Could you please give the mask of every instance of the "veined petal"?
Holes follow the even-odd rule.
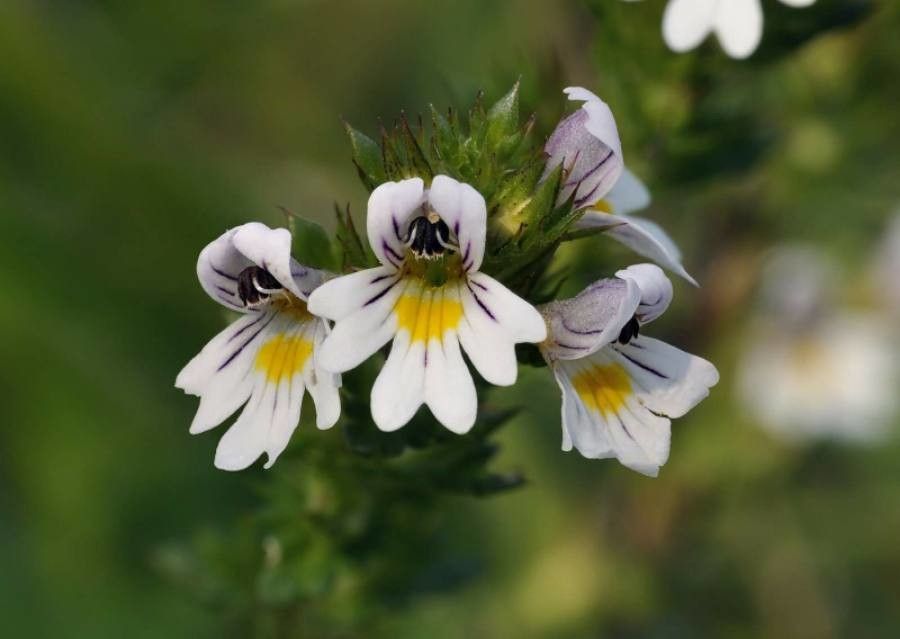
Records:
[[[621,279],[634,281],[638,286],[641,292],[640,302],[635,312],[635,316],[641,324],[649,323],[661,315],[669,306],[673,298],[673,289],[670,281],[658,266],[651,264],[636,264],[615,273],[616,277]]]
[[[444,175],[438,175],[433,180],[427,195],[428,203],[440,216],[457,238],[464,269],[468,271],[476,271],[480,268],[484,254],[486,230],[486,205],[483,196],[471,186]]]
[[[457,330],[458,322],[454,322],[455,313],[441,312],[441,325],[440,336],[435,335],[429,338],[425,355],[425,371],[424,400],[437,420],[451,431],[461,434],[469,431],[475,423],[478,404],[476,391],[473,380],[461,354]],[[447,286],[439,293],[435,293],[435,304],[440,303],[443,309],[451,308],[460,303],[459,286]]]
[[[752,54],[758,46],[762,36],[763,22],[762,8],[759,0],[720,0],[716,13],[714,27],[721,45],[729,56],[739,59],[745,58]]]
[[[541,350],[550,361],[562,359],[580,359],[595,352],[617,339],[622,329],[632,318],[639,307],[642,293],[637,281],[633,278],[617,278],[600,279],[573,298],[551,302],[540,308],[548,327],[548,338],[541,346]]]
[[[610,356],[610,349],[603,349],[582,360],[556,362],[554,371],[564,394],[563,427],[572,445],[584,456],[590,458],[605,458],[615,456],[623,465],[650,476],[655,476],[669,456],[670,421],[654,413],[641,404],[626,370]]]
[[[394,310],[408,284],[407,280],[398,278],[384,268],[376,268],[332,279],[314,291],[310,298],[309,309],[313,314],[337,321],[331,332],[325,339],[317,355],[317,360],[324,370],[334,373],[345,372],[359,365],[390,340],[397,331],[398,319]]]
[[[598,203],[598,209],[604,200],[609,208],[607,212],[619,215],[624,215],[647,208],[651,202],[651,194],[642,181],[631,171],[625,166],[620,177],[603,201]]]
[[[666,43],[673,51],[684,52],[695,48],[708,36],[716,21],[719,0],[669,0],[663,16],[663,36]]]
[[[237,288],[238,276],[246,268],[253,265],[251,261],[234,248],[233,239],[240,227],[236,227],[227,231],[204,248],[200,253],[197,264],[197,273],[200,284],[206,293],[215,301],[232,310],[239,312],[248,312],[238,294]]]
[[[474,423],[477,410],[477,399],[473,382],[460,353],[457,338],[457,329],[462,320],[463,309],[459,296],[459,282],[451,282],[439,288],[424,287],[414,280],[408,284],[394,309],[397,331],[390,354],[372,389],[372,412],[375,423],[382,430],[391,431],[400,428],[411,419],[423,402],[427,404],[435,416],[443,425],[457,433],[467,432]]]
[[[378,259],[384,265],[397,269],[402,262],[406,251],[404,243],[411,217],[423,205],[425,198],[424,183],[419,177],[405,180],[381,184],[371,193],[367,208],[367,233],[370,246]]]
[[[311,294],[308,303],[308,310],[315,315],[335,321],[339,321],[359,310],[373,303],[372,299],[386,291],[399,280],[400,276],[393,267],[382,266],[336,277],[324,283]]]
[[[197,434],[204,432],[220,424],[248,400],[254,386],[252,376],[253,363],[260,346],[277,330],[276,313],[271,311],[258,314],[259,322],[246,325],[241,331],[235,331],[219,352],[210,355],[213,372],[203,387],[195,388],[200,396],[200,404],[190,427],[190,433]]]
[[[680,262],[681,256],[676,246],[664,231],[655,223],[645,219],[631,216],[625,217],[594,210],[590,210],[574,225],[574,229],[603,229],[606,235],[615,239],[639,254],[650,259],[677,274],[697,287],[697,282],[689,275]]]
[[[256,350],[248,376],[253,382],[252,394],[236,422],[226,431],[217,448],[215,465],[222,470],[241,470],[249,466],[265,452],[268,457],[266,468],[270,467],[285,448],[299,422],[303,393],[313,367],[313,353],[315,346],[315,333],[321,321],[310,316],[306,321],[298,321],[282,313],[265,339]]]
[[[185,393],[200,396],[219,367],[231,354],[241,336],[249,337],[255,328],[259,328],[269,316],[265,313],[253,312],[241,317],[214,337],[179,373],[176,379],[175,387],[182,389]]]
[[[681,417],[708,395],[710,388],[719,382],[719,373],[709,361],[680,350],[664,342],[644,336],[633,338],[628,344],[614,344],[610,347],[615,359],[627,372],[635,392],[642,405],[657,414],[674,418]]]
[[[202,287],[215,301],[232,310],[240,312],[248,312],[238,294],[238,277],[243,270],[254,265],[265,269],[288,291],[301,300],[306,300],[310,292],[324,280],[324,272],[302,266],[291,257],[291,237],[288,229],[272,229],[258,222],[251,222],[227,231],[202,250],[198,259],[197,274]]]
[[[480,272],[469,275],[470,288],[479,305],[484,307],[504,329],[514,342],[538,343],[546,339],[546,327],[540,314],[532,305],[518,296],[492,277]]]
[[[620,177],[624,164],[620,140],[613,114],[607,104],[594,94],[582,87],[570,87],[565,90],[571,100],[585,101],[582,107],[559,123],[545,145],[545,152],[549,155],[544,178],[561,163],[566,172],[557,203],[561,204],[574,195],[574,207],[581,208],[591,206],[606,196]]]

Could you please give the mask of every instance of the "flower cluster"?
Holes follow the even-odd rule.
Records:
[[[216,337],[178,375],[176,386],[201,398],[190,432],[199,433],[217,426],[242,407],[241,414],[219,442],[215,465],[226,470],[244,469],[266,452],[269,467],[285,448],[299,421],[304,390],[312,395],[318,428],[330,428],[340,417],[341,376],[391,345],[370,392],[371,418],[381,431],[394,431],[406,425],[423,405],[449,430],[463,435],[477,423],[479,406],[476,384],[463,355],[487,384],[514,385],[518,373],[517,344],[535,344],[562,391],[563,446],[591,458],[615,457],[637,471],[654,476],[669,454],[670,418],[681,416],[703,399],[719,377],[711,363],[641,334],[645,325],[663,313],[672,299],[673,286],[658,265],[638,263],[594,283],[573,298],[549,301],[541,292],[553,254],[563,241],[603,233],[693,283],[672,240],[653,222],[628,214],[649,205],[649,192],[625,166],[614,115],[602,100],[583,88],[565,89],[580,108],[561,121],[537,153],[527,145],[532,122],[519,125],[517,87],[488,111],[475,105],[465,134],[454,117],[434,113],[431,145],[404,120],[392,136],[385,133],[381,147],[349,127],[357,170],[370,190],[366,218],[367,252],[348,217],[339,217],[340,275],[300,264],[291,257],[291,232],[252,222],[228,231],[200,252],[197,270],[202,287],[216,302],[243,315]]]

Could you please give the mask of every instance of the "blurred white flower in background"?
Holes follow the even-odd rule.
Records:
[[[872,282],[879,301],[887,306],[888,310],[896,317],[900,317],[900,210],[894,214],[875,257],[871,275]]]
[[[875,443],[885,436],[898,407],[898,385],[897,346],[891,323],[885,315],[877,311],[851,309],[836,303],[832,298],[838,286],[839,268],[819,250],[811,247],[785,247],[775,252],[763,269],[758,317],[752,323],[738,367],[738,394],[749,412],[771,433],[789,441],[832,439],[858,443]]]
[[[739,59],[749,57],[756,49],[761,41],[763,26],[763,14],[760,0],[669,0],[663,18],[663,36],[666,43],[673,51],[684,52],[697,48],[712,32],[716,35],[722,47],[729,56]],[[783,4],[793,7],[806,7],[812,5],[816,0],[780,0]]]

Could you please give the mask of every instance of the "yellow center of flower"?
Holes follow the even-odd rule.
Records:
[[[301,336],[286,336],[282,334],[278,334],[268,340],[261,348],[256,356],[255,369],[265,374],[268,381],[276,384],[291,377],[302,370],[313,351],[313,343]]]
[[[399,299],[395,308],[399,330],[405,330],[410,334],[412,342],[426,342],[431,339],[442,340],[445,331],[456,329],[463,314],[463,307],[456,294],[443,288],[426,288],[403,294]]]
[[[614,213],[612,204],[608,201],[604,199],[601,199],[593,205],[592,209],[600,212],[612,214]]]
[[[625,404],[632,391],[630,379],[623,367],[618,364],[610,364],[586,368],[573,377],[572,382],[575,390],[588,408],[605,416],[615,415]]]

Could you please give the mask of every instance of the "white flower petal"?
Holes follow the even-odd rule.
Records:
[[[580,87],[570,87],[565,90],[571,100],[585,101],[582,107],[559,123],[545,145],[545,152],[550,156],[545,169],[544,178],[562,162],[566,172],[558,197],[557,204],[562,204],[574,194],[574,208],[581,208],[593,205],[607,195],[619,179],[624,165],[621,144],[614,117],[608,105],[590,91]]]
[[[695,48],[708,36],[714,25],[716,19],[719,0],[670,0],[666,7],[663,18],[663,36],[666,43],[673,51],[684,52]]]
[[[372,284],[370,278],[367,292],[369,296],[359,308],[338,320],[318,351],[318,362],[326,371],[341,373],[352,369],[367,359],[392,338],[397,330],[397,319],[394,308],[407,286],[406,280],[391,280],[385,286],[382,281]],[[330,281],[314,292],[310,301],[310,311],[329,318],[326,313],[335,309],[334,299],[327,287],[351,275]],[[342,285],[335,284],[335,290],[341,290]]]
[[[233,237],[234,247],[253,263],[267,271],[286,289],[302,300],[306,300],[313,289],[320,285],[324,279],[322,272],[302,266],[291,257],[291,233],[285,228],[272,229],[261,223],[251,222],[238,227]]]
[[[632,278],[610,278],[596,281],[573,298],[551,302],[541,307],[541,312],[546,320],[548,328],[548,338],[540,347],[547,359],[579,359],[591,354],[617,339],[623,327],[631,320],[638,308],[642,294],[637,282]]]
[[[658,266],[651,264],[636,264],[615,273],[617,278],[635,281],[641,292],[640,303],[637,308],[635,314],[641,324],[649,323],[661,315],[669,306],[673,298],[673,289],[670,281]]]
[[[406,236],[409,222],[414,212],[422,206],[425,197],[423,181],[418,177],[405,180],[381,184],[371,193],[367,208],[367,233],[370,246],[380,262],[386,266],[398,268],[403,261],[406,250],[403,240]]]
[[[335,321],[339,321],[366,306],[372,298],[386,290],[399,279],[399,274],[391,267],[382,266],[337,277],[329,280],[313,291],[309,298],[308,309],[314,315]]]
[[[402,330],[395,338],[389,355],[373,386],[371,393],[371,409],[374,422],[383,431],[394,431],[405,425],[414,415],[424,400],[425,366],[425,346],[424,342],[412,340],[408,332]]]
[[[625,344],[613,344],[610,348],[618,355],[616,359],[628,372],[634,386],[634,392],[642,404],[657,414],[674,418],[681,417],[708,395],[710,388],[718,383],[719,375],[715,367],[709,362],[656,339],[640,336]]]
[[[313,364],[305,380],[306,388],[314,402],[316,413],[316,423],[318,428],[323,430],[332,427],[340,417],[341,408],[339,390],[342,384],[341,376],[327,371],[321,364],[319,360],[322,343],[327,336],[329,331],[325,322],[318,322],[313,339],[314,343]]]
[[[240,334],[236,333],[217,359],[214,372],[202,390],[199,407],[190,427],[189,433],[196,434],[204,432],[218,425],[232,414],[247,401],[254,386],[252,371],[255,358],[260,347],[277,328],[276,313],[261,313],[259,323],[248,325]]]
[[[270,467],[285,448],[299,423],[305,380],[311,378],[314,361],[315,335],[320,329],[321,321],[310,316],[308,320],[301,321],[287,313],[280,313],[276,324],[256,350],[250,375],[253,381],[253,389],[249,400],[235,423],[226,431],[217,448],[215,463],[218,468],[226,470],[241,470],[250,465],[264,453],[268,455],[266,469]]]
[[[248,337],[254,327],[259,328],[269,315],[262,313],[255,312],[244,315],[214,337],[179,373],[176,379],[175,387],[181,389],[186,393],[198,396],[202,394],[207,385],[214,375],[221,363],[227,359],[241,335]]]
[[[603,458],[615,456],[624,465],[646,475],[655,476],[669,456],[670,420],[655,414],[642,405],[634,392],[626,370],[611,357],[609,349],[603,349],[588,357],[577,361],[560,361],[555,366],[557,381],[564,390],[563,426],[572,445],[584,456],[590,458]]]
[[[480,305],[482,304],[490,311],[514,342],[538,343],[546,339],[546,327],[540,313],[529,303],[518,296],[496,280],[483,273],[473,273],[467,278],[471,285],[470,290],[476,298]]]
[[[739,59],[745,58],[752,54],[758,46],[762,36],[763,22],[762,8],[759,0],[720,0],[715,19],[714,29],[723,48],[729,56]]]
[[[450,430],[459,434],[467,433],[475,423],[478,405],[477,394],[471,375],[463,359],[455,327],[442,327],[440,338],[430,337],[428,341],[425,363],[425,375],[424,400],[438,421]],[[452,303],[460,298],[458,291],[448,286],[441,294]]]
[[[604,199],[609,206],[609,212],[619,215],[624,215],[647,208],[651,202],[651,194],[642,181],[631,171],[626,166],[622,172],[621,176]]]
[[[614,215],[594,210],[590,210],[575,224],[574,229],[604,229],[606,235],[615,239],[639,254],[650,259],[667,269],[677,274],[697,287],[697,282],[689,275],[680,262],[680,253],[672,241],[658,225],[646,219],[630,216],[626,217]]]
[[[479,374],[489,383],[500,386],[508,386],[514,384],[517,377],[518,365],[515,354],[514,342],[494,316],[493,318],[478,302],[473,291],[463,285],[460,295],[464,311],[463,318],[458,328],[459,339],[462,347]]]
[[[781,0],[782,3],[789,6],[798,8],[811,6],[817,0]]]
[[[248,312],[237,293],[237,285],[238,275],[246,268],[253,265],[251,261],[235,249],[233,243],[233,238],[240,227],[229,230],[205,247],[200,253],[197,264],[197,273],[200,284],[206,293],[215,301],[232,310],[240,312]]]
[[[486,230],[486,205],[483,196],[471,186],[444,175],[438,175],[433,180],[427,196],[429,204],[440,216],[457,238],[464,269],[468,271],[476,271],[480,268],[484,254]]]

